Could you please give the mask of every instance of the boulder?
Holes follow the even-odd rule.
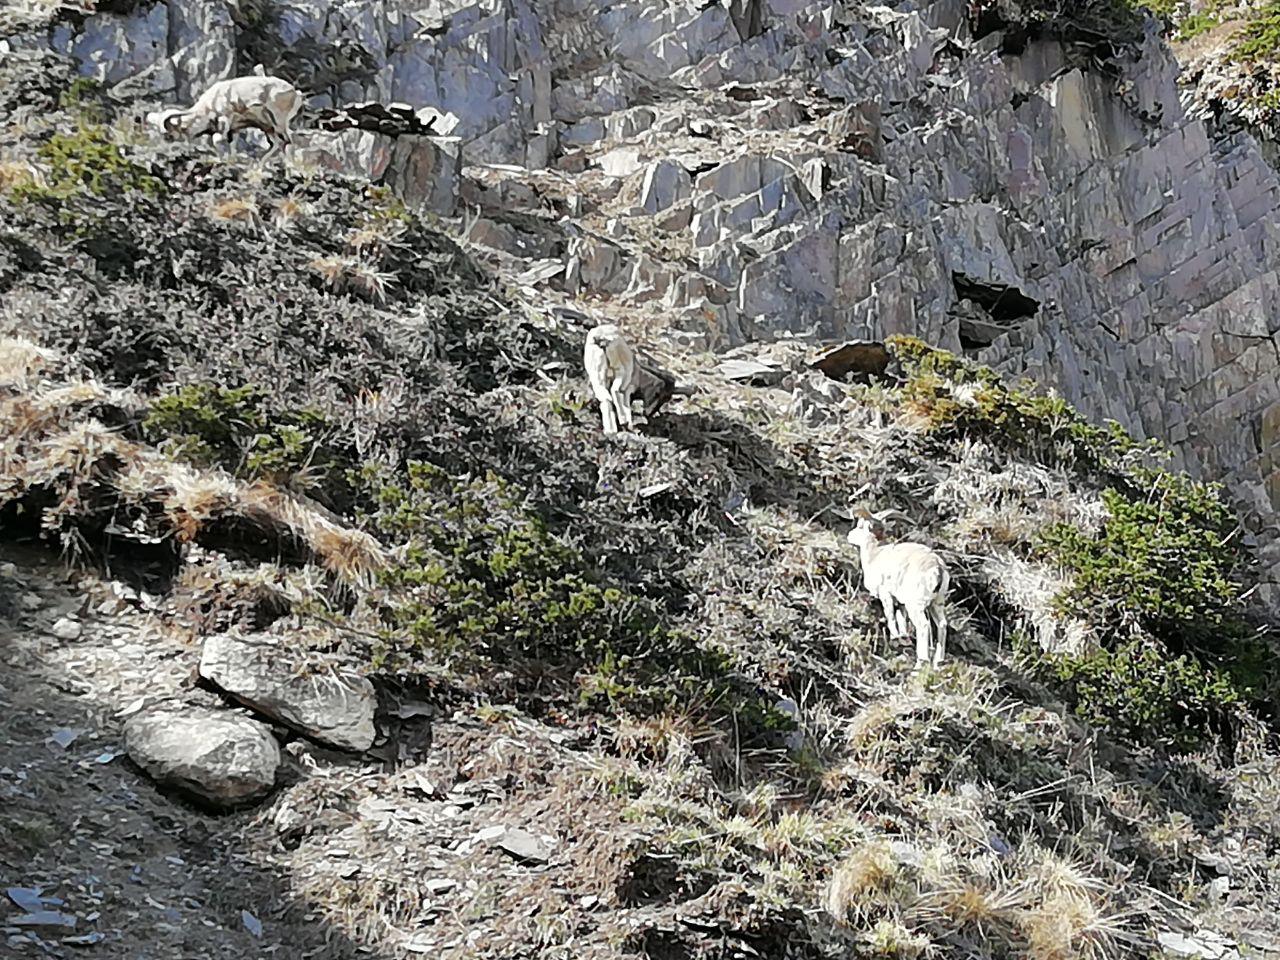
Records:
[[[129,756],[156,782],[182,791],[213,806],[228,808],[265,796],[273,787],[281,757],[277,742],[267,727],[240,713],[174,704],[163,704],[130,717],[124,725],[125,748]]]
[[[339,677],[332,674],[304,675],[300,662],[284,646],[265,636],[243,637],[224,634],[210,637],[204,643],[199,669],[200,675],[240,703],[288,726],[313,739],[340,749],[362,751],[372,746],[375,737],[374,716],[377,701],[375,691],[367,679],[360,677]]]

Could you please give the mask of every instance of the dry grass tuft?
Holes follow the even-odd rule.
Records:
[[[217,221],[243,224],[255,228],[260,226],[260,214],[257,202],[251,197],[243,198],[228,198],[217,200],[210,204],[207,211],[210,218]]]
[[[873,956],[887,958],[900,958],[900,960],[912,960],[929,953],[933,945],[931,940],[924,934],[910,930],[899,920],[886,918],[878,921],[862,939]]]
[[[344,256],[329,256],[314,259],[307,266],[316,273],[331,292],[344,292],[351,293],[376,303],[386,302],[395,275],[379,270],[374,266],[352,257]]]
[[[834,869],[826,890],[825,905],[829,914],[840,924],[849,925],[857,918],[862,918],[872,906],[884,904],[891,896],[900,879],[900,866],[889,843],[883,840],[871,840],[863,843]]]
[[[306,217],[310,212],[309,205],[304,201],[296,197],[286,197],[277,204],[273,218],[276,227],[283,229]]]
[[[0,160],[0,190],[8,191],[20,188],[33,186],[38,187],[48,185],[38,167],[27,161],[12,159]]]

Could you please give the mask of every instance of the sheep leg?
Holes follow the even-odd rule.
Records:
[[[905,623],[902,618],[901,613],[896,607],[892,595],[886,591],[878,595],[888,626],[891,640],[896,640],[906,635]]]
[[[633,418],[630,399],[620,376],[612,384],[610,390],[617,412],[620,424],[629,429],[633,427]]]
[[[933,602],[930,608],[930,612],[936,632],[936,637],[932,662],[934,666],[940,665],[944,659],[945,653],[948,624],[943,602],[940,597]]]
[[[599,402],[603,424],[603,432],[607,435],[612,435],[618,433],[618,424],[615,410],[613,404],[612,399],[600,399]]]
[[[927,663],[929,659],[930,637],[930,619],[926,609],[909,609],[908,614],[916,634],[916,660],[917,666]]]

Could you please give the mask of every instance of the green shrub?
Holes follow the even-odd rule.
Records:
[[[1197,12],[1186,17],[1180,24],[1176,39],[1183,42],[1188,41],[1209,31],[1219,25],[1220,21],[1217,15],[1211,12]]]
[[[94,197],[138,191],[149,196],[161,194],[164,188],[163,182],[152,176],[142,167],[124,155],[119,146],[112,142],[106,127],[82,120],[75,131],[70,133],[55,132],[37,151],[45,167],[45,183],[24,183],[11,188],[11,194],[20,201],[65,201],[75,196],[86,195]]]
[[[252,386],[229,388],[195,383],[154,401],[141,425],[147,440],[161,444],[173,455],[204,467],[218,466],[243,479],[260,479],[284,485],[301,482],[322,488],[331,500],[346,499],[350,489],[345,475],[352,465],[346,455],[331,444],[335,429],[322,414],[310,409],[270,412],[263,392]]]
[[[430,464],[412,463],[405,482],[373,467],[364,471],[363,482],[371,487],[377,508],[369,520],[383,536],[407,544],[401,564],[383,575],[397,601],[387,611],[388,631],[372,653],[376,669],[401,679],[410,680],[426,665],[445,663],[453,669],[542,664],[535,673],[567,678],[582,705],[651,712],[678,705],[684,709],[737,714],[741,722],[762,729],[787,729],[790,719],[763,707],[752,686],[737,676],[733,663],[725,653],[704,648],[691,634],[664,625],[662,615],[648,601],[601,580],[577,552],[558,540],[524,503],[517,489],[491,474],[482,478],[455,478]]]
[[[1096,537],[1068,524],[1054,525],[1041,532],[1040,549],[1071,574],[1072,584],[1057,599],[1060,610],[1118,633],[1138,626],[1166,642],[1187,646],[1213,643],[1227,634],[1238,634],[1240,586],[1235,576],[1243,560],[1234,538],[1235,516],[1221,499],[1217,485],[1199,483],[1184,476],[1161,471],[1149,471],[1150,492],[1148,498],[1136,499],[1109,488],[1102,493],[1108,516]]]
[[[1232,57],[1239,60],[1250,61],[1263,60],[1272,58],[1280,47],[1280,0],[1270,0],[1255,11],[1239,34],[1237,42],[1232,52]]]
[[[1086,722],[1117,736],[1144,743],[1154,742],[1177,749],[1193,749],[1201,745],[1211,731],[1219,730],[1241,698],[1234,679],[1218,668],[1187,654],[1172,656],[1167,648],[1150,639],[1137,639],[1110,649],[1102,649],[1083,655],[1048,655],[1032,667],[1034,673],[1060,681],[1077,715]]]
[[[82,122],[101,123],[106,119],[106,113],[99,101],[103,91],[100,83],[91,77],[78,77],[67,86],[58,97],[58,107],[76,115]]]
[[[1124,480],[1139,464],[1167,453],[1157,441],[1136,442],[1111,420],[1101,427],[1091,424],[1060,397],[1036,392],[1033,383],[1006,385],[996,372],[912,337],[897,335],[886,338],[886,345],[901,364],[906,378],[898,393],[902,409],[923,422],[926,432],[941,435],[977,435],[1052,465],[1073,465]],[[957,388],[963,388],[963,401]]]

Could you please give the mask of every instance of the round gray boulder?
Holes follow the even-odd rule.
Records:
[[[175,788],[216,807],[231,807],[262,797],[272,790],[281,757],[278,742],[267,727],[239,713],[166,703],[128,718],[124,726],[125,747],[130,758],[158,783]]]

